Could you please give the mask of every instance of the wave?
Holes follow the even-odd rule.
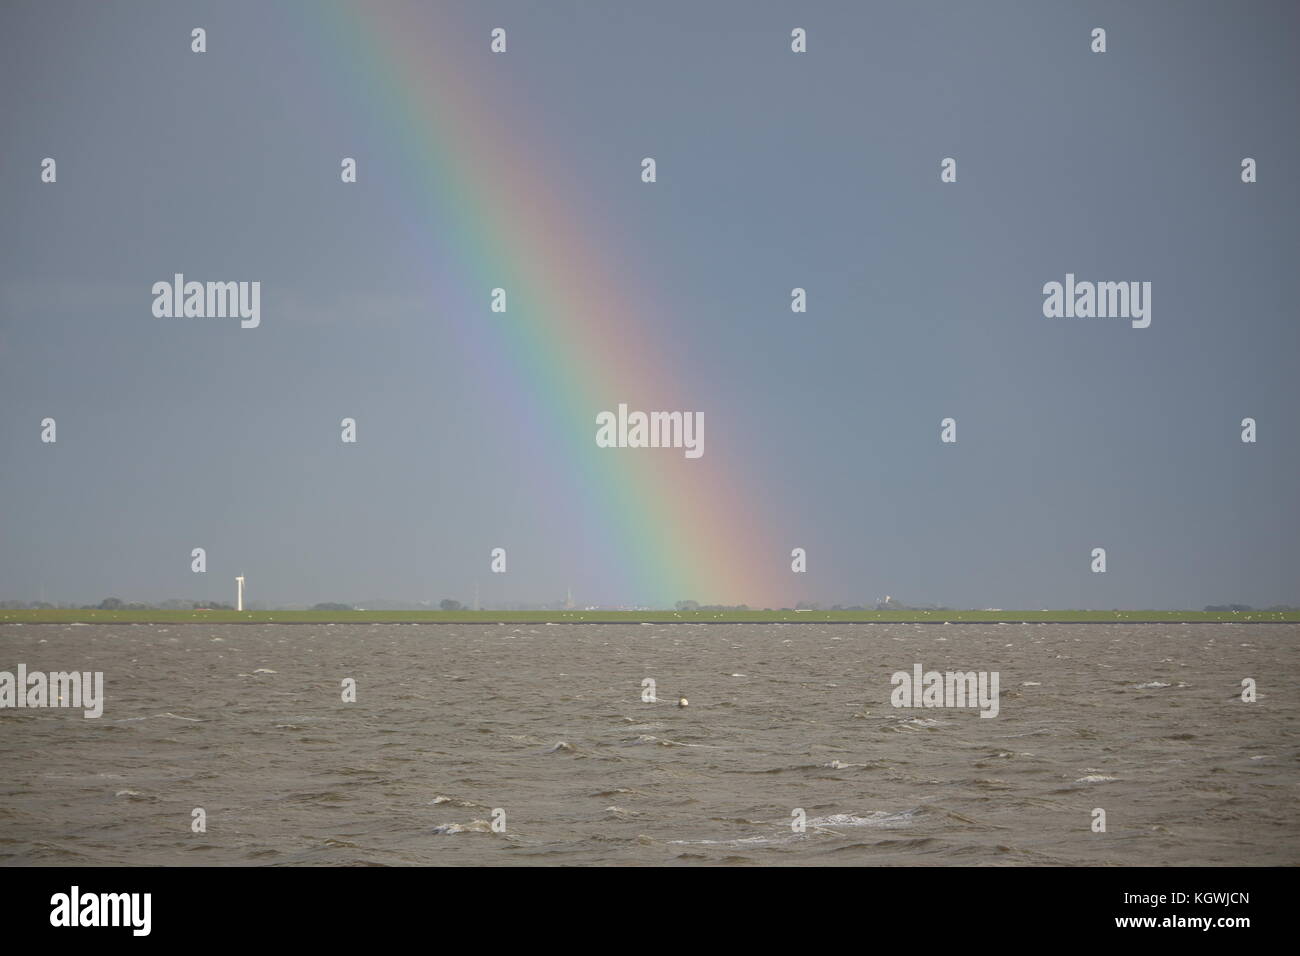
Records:
[[[438,835],[450,835],[467,832],[484,833],[491,833],[491,823],[486,820],[477,819],[465,824],[451,823],[434,826],[431,832]]]

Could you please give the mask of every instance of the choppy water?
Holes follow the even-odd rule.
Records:
[[[99,720],[64,710],[0,710],[0,864],[1300,864],[1297,625],[793,625],[0,626],[0,670],[102,670],[108,702]],[[890,674],[918,663],[929,669],[999,671],[1000,715],[982,720],[976,710],[891,708]],[[645,677],[655,678],[661,704],[640,701]],[[1258,703],[1240,701],[1244,677],[1258,681]],[[207,810],[207,833],[190,832],[194,807]],[[342,702],[340,681],[357,680],[357,703]],[[1107,833],[1091,832],[1092,809],[1107,812]],[[490,829],[493,808],[505,810],[505,833]],[[795,807],[806,812],[806,832],[790,829]]]

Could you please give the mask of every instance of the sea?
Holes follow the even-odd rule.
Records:
[[[98,719],[68,707],[0,708],[0,865],[632,866],[1300,865],[1300,624],[649,624],[0,625],[0,672],[102,671],[105,699]],[[997,674],[997,716],[971,706],[898,706],[896,672],[923,671]]]

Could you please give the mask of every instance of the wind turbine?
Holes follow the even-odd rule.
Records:
[[[245,576],[241,575],[236,577],[237,591],[237,611],[243,611],[243,595],[245,580]]]

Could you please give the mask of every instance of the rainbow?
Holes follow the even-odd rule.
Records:
[[[510,398],[548,437],[564,481],[581,490],[602,540],[584,539],[582,548],[599,548],[601,566],[618,572],[618,603],[661,607],[689,597],[706,603],[780,607],[791,598],[790,546],[764,539],[752,474],[724,458],[689,460],[671,450],[619,451],[595,447],[595,414],[623,402],[644,409],[700,409],[699,391],[678,380],[680,361],[665,354],[657,337],[653,296],[632,287],[635,265],[618,260],[616,230],[584,207],[585,196],[556,193],[565,177],[546,177],[545,136],[529,136],[533,122],[509,94],[493,95],[488,35],[441,22],[447,15],[443,8],[397,4],[322,5],[324,30],[344,56],[329,63],[387,139],[384,166],[402,170],[399,205],[417,242],[444,236],[458,258],[458,284],[482,290],[479,298],[465,306],[462,334],[470,336]],[[489,314],[489,291],[510,275],[508,314]],[[629,182],[635,182],[640,156],[629,158]]]

